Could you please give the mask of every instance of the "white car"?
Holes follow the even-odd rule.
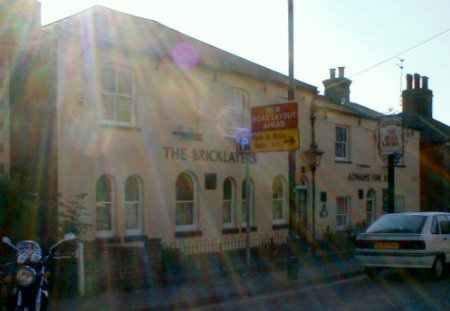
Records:
[[[364,268],[369,276],[373,277],[378,269],[383,267],[394,268],[412,268],[431,269],[435,278],[442,278],[446,271],[446,267],[450,262],[450,213],[436,212],[419,212],[417,213],[401,213],[385,214],[372,224],[365,232],[357,235],[355,256]]]

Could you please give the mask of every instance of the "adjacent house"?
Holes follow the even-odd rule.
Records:
[[[417,74],[413,75],[409,74],[406,76],[407,88],[402,92],[403,108],[401,116],[404,121],[405,126],[420,131],[421,135],[420,144],[420,170],[421,182],[420,193],[421,209],[425,211],[450,211],[450,127],[433,118],[433,92],[428,86],[428,77]]]

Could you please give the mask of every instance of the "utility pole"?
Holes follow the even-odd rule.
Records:
[[[245,228],[246,236],[245,240],[246,256],[246,264],[248,268],[250,268],[251,250],[250,240],[251,226],[251,208],[253,201],[253,193],[251,188],[250,177],[250,169],[251,147],[251,130],[247,128],[240,128],[235,135],[236,143],[238,147],[239,152],[242,156],[244,161],[244,170],[245,168],[244,177],[244,190],[245,204],[242,208],[246,211],[245,220],[246,224]]]
[[[245,192],[246,192],[245,196],[246,212],[247,210],[246,217],[246,263],[248,268],[250,268],[251,248],[250,241],[251,223],[250,225],[251,220],[250,213],[251,213],[250,209],[251,205],[250,203],[252,193],[251,195],[250,182],[250,152],[246,152],[245,155]]]
[[[288,0],[288,21],[289,43],[289,80],[288,97],[288,101],[294,101],[295,99],[294,69],[294,18],[293,13],[294,11],[293,0]],[[295,228],[293,228],[294,222],[295,201],[294,197],[295,185],[296,155],[296,151],[288,151],[288,172],[289,194],[289,229],[292,234]]]
[[[394,213],[395,211],[395,156],[394,154],[390,154],[389,156],[388,154],[388,212],[390,213]]]

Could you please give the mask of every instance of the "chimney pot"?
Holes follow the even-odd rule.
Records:
[[[338,67],[339,77],[340,78],[344,78],[344,73],[345,67],[341,66],[343,67]]]
[[[423,76],[422,79],[422,89],[427,90],[428,90],[428,80],[429,78],[425,76]]]
[[[413,77],[411,74],[407,74],[406,77],[407,86],[407,90],[411,90],[412,89]]]
[[[331,68],[329,69],[330,73],[330,79],[335,79],[336,77],[336,70],[335,68]]]
[[[416,73],[414,75],[414,89],[420,89],[420,75]]]

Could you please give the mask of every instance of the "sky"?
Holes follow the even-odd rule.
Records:
[[[435,119],[450,125],[450,94],[448,86],[450,79],[450,0],[423,1],[419,0],[382,0],[372,1],[350,0],[294,0],[295,78],[316,86],[323,94],[323,81],[329,77],[329,68],[346,66],[346,76],[352,80],[351,91],[351,100],[381,112],[400,111],[400,94],[401,82],[405,87],[404,74],[417,73],[430,77],[429,86],[433,91],[433,115]],[[284,74],[288,74],[288,47],[287,0],[91,0],[64,1],[59,0],[39,0],[42,4],[42,22],[46,24],[73,14],[97,4],[103,5],[120,11],[154,20],[207,43]],[[409,49],[446,30],[445,34],[395,57],[401,52]],[[403,79],[401,79],[400,58],[404,59]],[[389,58],[393,58],[372,68],[372,66]]]

